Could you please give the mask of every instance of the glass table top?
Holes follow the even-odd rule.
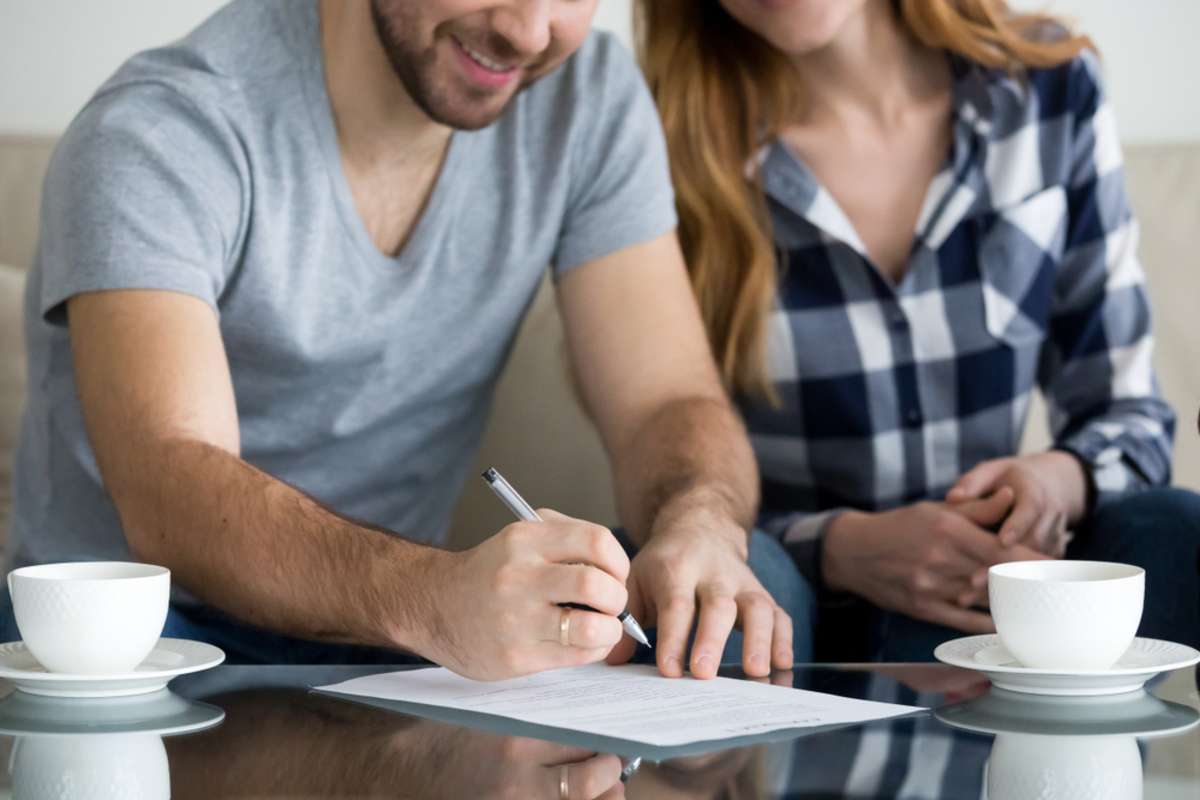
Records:
[[[980,674],[939,665],[808,666],[771,677],[777,683],[852,697],[928,707],[930,712],[890,721],[811,732],[776,733],[730,746],[711,744],[677,757],[666,751],[640,752],[637,743],[619,745],[512,721],[442,712],[435,719],[312,692],[308,688],[386,670],[380,667],[225,666],[175,680],[167,690],[134,698],[80,701],[35,697],[0,683],[0,766],[0,797],[29,798],[523,798],[610,798],[963,798],[1069,800],[1200,797],[1200,698],[1195,667],[1162,675],[1143,692],[1103,698],[1044,698],[992,690]],[[724,669],[726,677],[744,677],[735,669]]]

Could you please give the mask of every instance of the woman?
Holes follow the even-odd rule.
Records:
[[[763,475],[762,526],[780,537],[822,599],[816,636],[818,659],[928,660],[941,640],[994,630],[986,607],[986,567],[1007,560],[1056,557],[1127,561],[1144,565],[1149,575],[1142,635],[1200,643],[1196,565],[1200,539],[1200,497],[1160,487],[1168,483],[1174,415],[1159,395],[1152,369],[1149,312],[1112,114],[1103,96],[1089,42],[1045,15],[1015,15],[999,0],[642,0],[640,58],[663,117],[677,190],[681,237],[718,362],[745,415]],[[1034,385],[1047,395],[1055,446],[1048,453],[1016,456]]]

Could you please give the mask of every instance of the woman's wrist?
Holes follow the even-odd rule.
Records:
[[[1072,452],[1061,449],[1053,449],[1041,455],[1051,465],[1062,500],[1067,510],[1068,518],[1067,522],[1071,526],[1077,525],[1087,513],[1089,505],[1090,479],[1082,461]]]
[[[1094,502],[1093,496],[1096,492],[1091,473],[1083,459],[1071,451],[1057,447],[1044,455],[1055,456],[1056,472],[1062,476],[1064,491],[1068,492],[1068,515],[1067,524],[1073,526],[1080,523],[1091,509]]]
[[[851,570],[847,569],[848,556],[854,549],[853,542],[870,515],[860,511],[845,511],[830,522],[824,531],[821,552],[821,574],[826,587],[836,592],[848,592],[852,590],[850,582]]]

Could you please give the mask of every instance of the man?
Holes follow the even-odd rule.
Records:
[[[133,557],[169,566],[178,589],[166,633],[207,638],[244,661],[393,660],[405,650],[475,678],[499,678],[630,655],[615,615],[626,607],[658,629],[657,660],[663,674],[713,676],[734,621],[744,629],[743,666],[755,676],[792,663],[792,622],[746,565],[758,481],[744,433],[718,384],[675,240],[672,198],[656,112],[630,60],[610,38],[588,35],[595,0],[237,0],[178,44],[137,56],[104,85],[66,133],[47,176],[41,246],[26,296],[32,391],[18,456],[13,563]],[[492,385],[545,265],[552,263],[570,351],[584,398],[613,460],[623,521],[642,548],[632,564],[609,530],[547,511],[545,524],[515,523],[466,553],[437,549],[481,431]]]

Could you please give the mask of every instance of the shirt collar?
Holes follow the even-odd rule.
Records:
[[[760,175],[764,192],[783,207],[806,220],[827,235],[839,239],[865,256],[867,251],[845,214],[804,162],[777,138],[764,144],[746,166],[748,180]],[[956,179],[947,183],[948,189],[961,190],[969,188],[971,174],[978,169],[977,159],[992,133],[996,102],[995,93],[1005,74],[957,55],[948,54],[952,78],[953,147],[949,168]],[[955,221],[968,213],[972,203],[961,201],[954,208]],[[937,207],[942,204],[938,198],[925,198]]]
[[[953,80],[952,95],[953,112],[956,119],[982,137],[986,138],[991,134],[995,103],[992,93],[996,79],[994,71],[954,54],[948,55]]]

